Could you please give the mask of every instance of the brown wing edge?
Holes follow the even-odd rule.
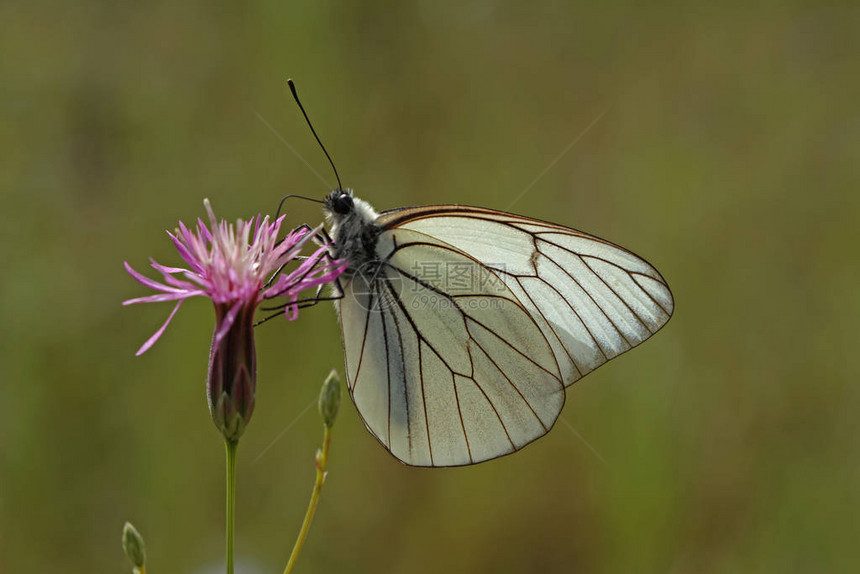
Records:
[[[411,221],[437,216],[441,216],[450,214],[464,217],[475,216],[471,214],[488,216],[489,218],[497,221],[501,218],[514,218],[523,222],[549,226],[561,231],[570,232],[595,240],[619,249],[641,260],[654,270],[667,290],[672,301],[672,309],[666,321],[660,328],[661,329],[666,325],[674,314],[675,302],[675,297],[664,277],[650,261],[628,249],[618,244],[577,229],[535,218],[487,208],[458,204],[438,204],[440,205],[414,206],[390,209],[378,213],[377,223],[385,229],[392,229]],[[475,217],[479,219],[487,219],[487,217]]]

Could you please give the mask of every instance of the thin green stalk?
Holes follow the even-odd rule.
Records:
[[[236,479],[236,471],[237,441],[226,440],[226,472],[227,476],[226,495],[226,556],[227,574],[234,574],[234,551],[235,501]]]
[[[317,452],[316,461],[316,478],[311,497],[302,526],[290,557],[283,574],[290,574],[294,567],[309,531],[310,526],[318,503],[321,490],[326,477],[326,469],[327,459],[330,442],[330,428],[325,425],[324,432],[324,437],[322,449]]]

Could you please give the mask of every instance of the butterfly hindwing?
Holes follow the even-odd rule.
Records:
[[[447,243],[408,229],[392,229],[381,234],[376,250],[382,263],[361,271],[345,284],[345,297],[339,303],[350,392],[367,427],[388,450],[406,464],[425,466],[451,466],[475,463],[511,453],[546,433],[556,420],[564,401],[561,373],[552,348],[537,323],[512,290],[490,268]]]

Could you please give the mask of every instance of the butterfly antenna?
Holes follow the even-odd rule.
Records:
[[[275,219],[279,217],[284,204],[287,199],[294,198],[300,199],[317,203],[324,204],[324,202],[320,200],[313,198],[308,197],[294,194],[290,194],[285,196],[280,200],[276,214]]]
[[[316,132],[302,104],[299,99],[295,85],[292,79],[288,79],[287,82],[293,96],[304,116],[308,125],[327,158],[333,170],[338,183],[338,191],[342,191],[343,189],[337,170],[330,156]]]

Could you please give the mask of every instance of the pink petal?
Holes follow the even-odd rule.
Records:
[[[257,216],[253,218],[249,223],[253,225],[253,232],[251,244],[257,243],[259,237],[261,225],[264,231],[268,228],[268,215],[264,220],[259,213]]]
[[[179,273],[188,271],[185,268],[171,267],[159,264],[152,258],[150,258],[150,262],[152,267],[158,270],[163,273]]]
[[[198,229],[200,232],[202,238],[207,241],[212,242],[212,235],[210,231],[203,221],[199,218],[197,219],[198,225]],[[214,230],[214,225],[213,228]]]
[[[197,284],[204,289],[208,291],[212,290],[212,282],[204,275],[202,276],[191,271],[186,271],[184,274],[186,278],[193,282]]]
[[[310,231],[303,229],[297,229],[292,231],[279,243],[278,247],[281,251],[285,251],[289,249],[293,249],[296,245],[302,244],[306,241],[310,239],[319,228],[312,231]]]
[[[306,233],[302,230],[292,233],[281,242],[275,250],[276,261],[273,267],[278,267],[287,262],[295,258],[303,248],[306,243],[312,239],[321,226],[310,232]]]
[[[177,292],[177,288],[170,287],[154,280],[150,279],[136,271],[126,262],[123,263],[127,271],[140,283],[145,286],[156,290],[168,292]]]
[[[305,282],[314,278],[314,273],[328,270],[329,266],[327,265],[315,271],[313,268],[318,265],[319,261],[325,254],[328,246],[324,246],[319,248],[316,252],[306,259],[293,271],[286,275],[282,275],[276,283],[274,287],[284,292],[291,290],[304,288]],[[267,296],[276,296],[279,294],[270,294],[273,289],[267,290]]]
[[[155,260],[151,259],[151,266],[161,273],[166,283],[173,287],[185,290],[191,289],[194,290],[198,289],[198,286],[190,282],[181,280],[170,274],[173,273],[181,273],[185,276],[194,279],[198,276],[191,271],[181,268],[171,268],[158,264]]]
[[[233,305],[222,320],[221,324],[215,334],[212,344],[213,348],[220,344],[221,341],[232,326],[240,310],[244,303],[244,301],[239,301]]]
[[[141,297],[131,299],[123,301],[122,305],[125,306],[138,303],[149,303],[169,301],[182,300],[196,296],[204,296],[208,294],[202,290],[196,291],[186,291],[174,293],[165,293]]]
[[[297,280],[302,278],[312,270],[319,262],[322,254],[319,250],[305,260],[294,270],[285,276],[283,275],[285,282],[293,283]],[[326,248],[321,248],[323,252]]]
[[[205,241],[200,238],[185,225],[181,220],[179,223],[180,237],[178,238],[186,247],[189,253],[191,254],[195,261],[198,259],[196,251],[199,251],[199,244]],[[199,233],[199,227],[203,225],[198,218],[199,223],[198,228]]]
[[[304,281],[300,284],[289,288],[276,296],[292,297],[299,293],[300,291],[309,289],[332,282],[333,280],[337,278],[344,267],[335,272],[329,273],[319,277],[314,277]]]
[[[285,315],[288,320],[292,321],[298,318],[298,305],[294,303],[288,303],[285,307]],[[297,297],[291,297],[292,301],[298,300]]]
[[[204,271],[197,257],[189,251],[188,247],[177,237],[172,234],[173,233],[167,232],[178,251],[183,260],[184,260],[197,272],[202,274]]]
[[[144,343],[136,353],[136,356],[139,356],[145,352],[158,340],[169,324],[181,305],[182,301],[179,301],[174,308],[163,325]]]
[[[209,198],[204,198],[204,206],[210,219],[213,230],[217,227],[217,221],[215,217],[214,212],[208,199]]]

